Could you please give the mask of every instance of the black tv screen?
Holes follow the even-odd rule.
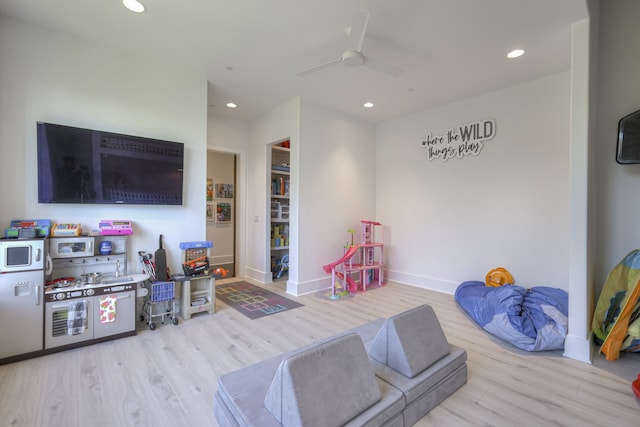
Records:
[[[618,140],[616,154],[616,161],[621,164],[636,164],[640,163],[640,110],[626,116],[619,120],[618,127]]]
[[[183,143],[120,134],[42,122],[37,122],[38,202],[43,203],[115,204],[182,205],[183,195],[183,177],[184,147]]]

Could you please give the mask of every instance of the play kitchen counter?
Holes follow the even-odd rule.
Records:
[[[127,274],[127,235],[121,236],[99,236],[55,237],[49,239],[50,266],[47,272],[51,279],[47,284],[44,300],[45,309],[44,326],[44,351],[65,349],[135,334],[137,283],[146,280],[147,276],[140,274]]]
[[[136,297],[137,283],[146,280],[147,276],[140,274],[133,274],[117,278],[103,279],[100,283],[92,284],[80,282],[71,287],[51,288],[45,292],[44,301],[45,308],[44,347],[45,351],[53,350],[57,351],[127,336],[135,335],[136,305]]]
[[[128,274],[126,269],[127,251],[127,236],[82,236],[27,240],[5,239],[1,245],[0,264],[9,265],[0,274],[0,339],[2,343],[0,354],[0,364],[136,334],[136,295],[138,284],[149,277],[145,274]],[[23,267],[12,266],[17,263]]]

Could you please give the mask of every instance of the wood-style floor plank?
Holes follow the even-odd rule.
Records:
[[[485,333],[466,316],[454,302],[453,296],[406,285],[392,283],[388,286],[333,301],[319,293],[295,298],[303,307],[252,321],[218,300],[216,315],[198,314],[176,326],[168,322],[152,332],[141,322],[136,336],[0,366],[0,426],[152,426],[217,425],[213,413],[213,397],[218,376],[381,317],[387,317],[424,303],[433,306],[449,342],[467,350],[469,374],[467,384],[443,402],[418,422],[417,426],[567,426],[640,425],[640,405],[631,391],[631,383],[635,377],[617,375],[615,371],[562,357],[559,352],[527,353],[514,348]],[[284,296],[284,283],[264,286]]]

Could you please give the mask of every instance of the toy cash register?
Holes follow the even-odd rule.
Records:
[[[128,220],[101,220],[99,224],[99,230],[101,236],[126,235],[132,235],[132,222]]]

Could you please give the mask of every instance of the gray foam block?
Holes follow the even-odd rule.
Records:
[[[429,305],[422,305],[389,318],[385,322],[377,334],[368,351],[370,357],[411,379],[449,353],[449,345],[435,313]]]
[[[365,348],[361,338],[354,332],[319,344],[305,351],[294,354],[282,360],[274,377],[264,400],[265,408],[284,426],[323,426],[342,425],[367,409],[381,399],[381,393]]]

